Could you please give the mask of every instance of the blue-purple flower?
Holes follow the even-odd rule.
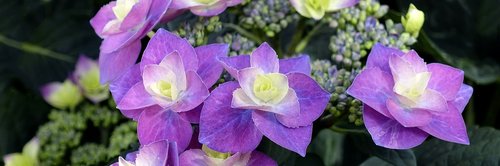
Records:
[[[264,135],[274,142],[303,156],[305,155],[307,147],[311,140],[312,128],[312,122],[322,114],[331,96],[319,86],[309,75],[311,70],[308,56],[279,60],[276,53],[268,44],[264,43],[253,52],[250,56],[246,55],[220,59],[225,68],[237,81],[229,82],[222,84],[214,90],[204,104],[200,119],[200,132],[199,141],[212,149],[222,152],[241,153],[248,153],[255,149]]]
[[[202,46],[194,48],[184,39],[162,29],[160,29],[150,41],[143,54],[141,62],[132,68],[116,81],[110,85],[110,89],[116,102],[118,103],[117,107],[121,110],[124,115],[138,121],[138,137],[141,144],[147,144],[158,140],[165,139],[176,142],[181,151],[187,147],[193,134],[192,128],[190,122],[195,123],[199,123],[199,116],[202,104],[209,95],[209,88],[217,82],[223,69],[221,65],[217,62],[217,57],[223,57],[227,56],[229,50],[227,44],[214,44]]]
[[[171,142],[164,140],[160,141],[152,142],[152,143],[141,146],[138,151],[127,154],[126,157],[127,158],[119,157],[118,161],[110,166],[179,166],[179,158],[178,153],[177,146],[175,142]]]
[[[140,39],[153,29],[155,25],[159,22],[161,18],[166,12],[170,4],[171,0],[115,0],[102,7],[94,17],[90,21],[91,24],[98,36],[104,39],[101,45],[99,63],[101,75],[101,83],[107,83],[117,78],[130,67],[134,65],[139,55],[141,48]]]
[[[399,50],[386,47],[376,44],[369,55],[366,67],[355,79],[346,92],[364,103],[363,117],[365,125],[377,145],[394,149],[406,149],[414,147],[420,144],[430,135],[448,141],[463,144],[469,144],[465,123],[461,114],[472,94],[473,88],[463,83],[464,71],[449,66],[437,63],[426,64],[414,50],[405,53]]]

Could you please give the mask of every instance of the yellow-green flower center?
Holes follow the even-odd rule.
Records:
[[[321,10],[327,7],[328,7],[328,2],[330,1],[326,0],[306,0],[306,6],[312,9],[317,10]]]
[[[205,145],[204,146],[203,144],[202,149],[206,154],[208,156],[213,158],[222,159],[226,159],[230,157],[232,155],[228,152],[229,153],[222,153],[211,149]]]
[[[139,0],[117,0],[116,3],[116,5],[112,8],[113,12],[118,20],[122,22],[131,10],[134,5],[138,3]]]
[[[410,99],[411,100],[415,101],[424,93],[429,81],[431,74],[430,72],[420,72],[422,73],[418,73],[414,76],[406,79],[397,80],[394,87],[394,92],[395,92],[400,95],[404,96]]]
[[[261,74],[257,75],[254,81],[253,86],[253,92],[256,97],[257,98],[263,102],[270,103],[268,102],[275,103],[276,103],[282,100],[288,91],[288,87],[287,78],[281,74],[277,73],[270,73],[268,74]]]
[[[219,1],[217,0],[195,0],[196,2],[208,5],[214,4],[215,3]]]
[[[161,80],[159,81],[157,81],[157,82],[150,85],[150,88],[154,93],[163,97],[167,97],[169,99],[173,100],[177,99],[178,94],[176,92],[175,87],[172,83]]]

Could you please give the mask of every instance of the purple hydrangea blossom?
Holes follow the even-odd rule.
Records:
[[[194,48],[185,40],[163,29],[159,29],[156,34],[150,41],[143,54],[141,63],[134,66],[120,78],[110,85],[110,89],[116,102],[118,103],[117,108],[119,108],[125,116],[138,121],[138,137],[141,144],[147,144],[158,140],[165,139],[176,142],[181,152],[188,146],[193,133],[192,128],[190,123],[198,123],[202,104],[209,95],[208,88],[215,84],[219,78],[223,68],[217,61],[217,57],[226,57],[229,50],[227,44],[214,44],[202,46]]]
[[[109,98],[109,91],[107,85],[101,85],[99,82],[99,69],[98,62],[89,58],[84,55],[81,55],[78,60],[73,75],[73,79],[75,83],[79,86],[84,96],[93,102],[98,103],[105,100]]]
[[[426,64],[415,51],[404,52],[377,44],[376,43],[368,57],[366,68],[357,76],[346,92],[364,103],[363,118],[366,127],[377,145],[394,149],[406,149],[414,147],[420,144],[427,138],[429,134],[440,139],[461,144],[469,144],[465,123],[461,114],[472,94],[473,88],[463,83],[464,71],[445,65],[436,63]]]
[[[191,149],[182,153],[179,158],[180,164],[182,166],[210,166],[214,165],[221,166],[236,166],[234,165],[241,166],[277,166],[276,162],[266,155],[262,153],[257,151],[253,151],[248,153],[236,153],[231,155],[226,158],[226,156],[222,157],[216,156],[212,156],[206,152],[201,149]]]
[[[118,161],[110,166],[179,166],[179,159],[177,145],[175,142],[171,142],[164,140],[159,141],[155,142],[145,145],[141,146],[138,151],[127,154],[125,159],[121,157],[119,157]]]
[[[104,39],[100,48],[100,56],[99,63],[101,75],[101,83],[107,83],[117,78],[130,67],[134,65],[140,53],[141,47],[140,39],[152,30],[166,12],[170,4],[170,0],[116,0],[102,7],[94,17],[90,21],[91,24],[98,36]]]
[[[239,4],[243,2],[243,0],[173,0],[170,8],[175,11],[180,11],[189,9],[191,12],[197,15],[202,16],[213,16],[217,15],[221,13],[228,7],[234,6]]]
[[[204,104],[200,119],[200,142],[217,151],[235,153],[248,153],[255,149],[264,135],[274,142],[305,157],[306,149],[311,140],[312,128],[312,122],[322,114],[330,98],[330,94],[323,90],[309,75],[311,70],[308,56],[279,60],[276,53],[268,44],[264,43],[249,56],[245,55],[219,59],[227,71],[238,81],[224,83],[214,90]]]

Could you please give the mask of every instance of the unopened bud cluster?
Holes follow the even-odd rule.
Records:
[[[195,19],[181,23],[173,32],[183,38],[184,38],[189,41],[189,43],[193,45],[193,46],[197,46],[204,45],[208,43],[209,35],[210,34],[214,32],[219,32],[222,28],[222,24],[220,21],[218,16],[213,16],[215,17],[199,17]]]
[[[299,19],[299,15],[293,11],[292,12],[293,8],[288,0],[247,0],[246,4],[243,8],[243,13],[244,17],[240,19],[242,26],[248,29],[261,29],[266,35],[270,37],[274,37],[274,36],[293,22]]]

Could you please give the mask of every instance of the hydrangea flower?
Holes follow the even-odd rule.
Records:
[[[101,85],[99,82],[99,67],[97,62],[83,55],[81,55],[77,61],[76,68],[73,74],[73,78],[76,83],[82,91],[84,96],[91,100],[92,102],[97,103],[102,101],[108,99],[109,95],[108,89],[107,85]]]
[[[188,9],[193,13],[200,16],[213,16],[217,15],[221,13],[228,7],[234,6],[239,4],[243,2],[243,0],[173,0],[170,8],[174,10],[184,10]]]
[[[138,151],[127,154],[125,159],[120,156],[117,162],[110,166],[179,166],[179,162],[177,146],[176,142],[171,142],[164,140],[160,141],[155,142],[145,145],[141,146]]]
[[[323,90],[310,76],[311,69],[308,56],[279,60],[276,53],[268,44],[264,43],[255,50],[250,56],[246,55],[220,59],[225,69],[239,82],[233,81],[222,84],[212,92],[210,96],[204,104],[200,119],[200,142],[217,151],[234,153],[238,152],[243,153],[250,152],[256,148],[264,135],[274,142],[305,157],[306,149],[311,140],[312,128],[312,122],[322,114],[331,95]]]
[[[170,4],[170,0],[116,0],[102,7],[94,17],[90,21],[91,24],[98,36],[104,39],[101,45],[100,50],[99,64],[101,75],[101,83],[107,83],[117,78],[130,67],[134,65],[138,57],[141,47],[140,39],[144,37],[147,33],[151,31],[165,13]]]
[[[277,166],[277,163],[269,157],[264,154],[257,151],[246,153],[236,153],[231,155],[230,153],[221,153],[213,150],[203,145],[202,149],[191,149],[184,152],[180,155],[179,160],[181,166],[238,166]]]
[[[202,46],[194,48],[185,40],[161,28],[150,41],[143,54],[141,63],[133,67],[120,78],[110,85],[110,89],[116,102],[118,103],[117,108],[121,110],[124,115],[138,121],[138,137],[141,144],[147,144],[158,140],[165,139],[176,142],[181,151],[185,149],[189,143],[193,133],[190,123],[198,123],[202,104],[209,95],[209,87],[216,83],[222,72],[223,68],[217,61],[217,57],[223,57],[227,56],[229,50],[227,44],[214,44]]]
[[[359,2],[359,0],[290,0],[290,1],[297,12],[303,16],[308,18],[312,18],[316,20],[322,19],[326,12],[329,12],[353,6]]]
[[[70,79],[67,79],[63,82],[55,82],[49,83],[43,86],[42,85],[41,91],[42,97],[43,95],[44,100],[54,107],[58,108],[59,109],[65,109],[69,108],[72,109],[76,107],[83,99],[83,97],[78,86],[71,81]]]
[[[429,134],[443,140],[463,144],[469,144],[465,123],[461,114],[472,94],[473,88],[463,83],[464,75],[463,71],[449,66],[437,63],[426,64],[414,50],[405,53],[399,50],[376,44],[369,55],[365,69],[355,78],[347,93],[360,100],[364,103],[363,118],[366,127],[377,145],[394,149],[406,149],[414,147],[420,144],[427,138]]]

